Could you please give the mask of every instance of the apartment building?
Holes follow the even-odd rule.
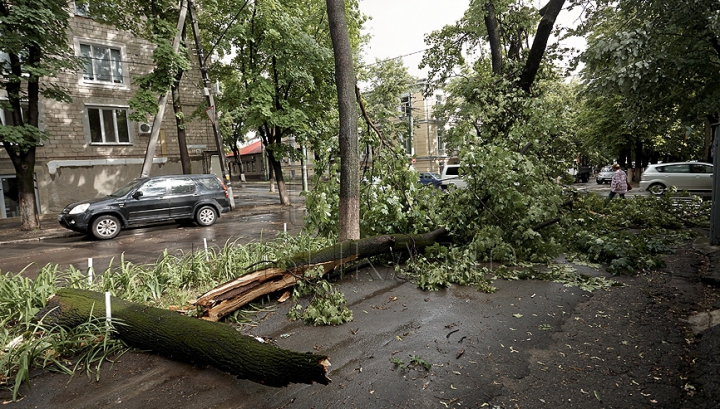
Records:
[[[424,83],[419,83],[411,90],[401,96],[399,121],[409,121],[409,135],[403,135],[402,143],[408,155],[414,157],[413,167],[420,172],[439,172],[448,161],[448,157],[445,147],[444,135],[445,135],[444,121],[435,117],[435,107],[438,103],[442,103],[444,97],[442,91],[437,91],[432,95],[424,96],[422,90]]]
[[[37,204],[40,214],[59,213],[65,205],[75,201],[108,194],[140,175],[150,136],[151,123],[136,123],[129,119],[130,108],[128,102],[136,90],[132,78],[152,70],[153,44],[124,32],[98,23],[87,17],[82,7],[74,7],[68,36],[77,56],[86,57],[87,61],[82,72],[69,72],[47,80],[71,91],[72,103],[42,99],[40,106],[40,128],[48,133],[49,137],[37,150],[35,171]],[[176,125],[171,102],[168,101],[153,162],[152,175],[182,173]],[[208,118],[194,119],[186,123],[187,146],[193,173],[210,172],[212,155],[217,154],[212,125]],[[0,150],[0,217],[18,217],[15,171],[4,150]],[[197,86],[200,82],[200,70],[195,67],[184,74],[180,90],[184,113],[189,114],[205,101],[202,89]],[[0,108],[0,121],[5,125],[11,117]],[[8,98],[1,90],[0,100]]]

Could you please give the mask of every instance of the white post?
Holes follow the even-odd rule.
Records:
[[[206,257],[206,261],[210,262],[209,261],[209,257],[208,250],[207,240],[208,239],[204,238],[204,245]]]
[[[287,223],[284,223],[284,233],[287,233]]]
[[[88,285],[92,285],[93,281],[93,260],[92,258],[88,258],[88,267],[87,271],[88,279]]]
[[[105,303],[106,319],[107,327],[111,327],[111,295],[109,291],[105,293]]]

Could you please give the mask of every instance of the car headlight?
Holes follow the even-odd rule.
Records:
[[[82,204],[74,207],[69,213],[70,214],[77,214],[85,212],[89,207],[90,204],[86,203],[87,204]]]

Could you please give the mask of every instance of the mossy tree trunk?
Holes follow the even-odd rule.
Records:
[[[265,385],[279,387],[294,383],[317,383],[328,384],[327,368],[330,364],[326,356],[284,350],[273,345],[261,342],[252,337],[241,334],[229,325],[191,318],[178,313],[134,303],[111,297],[113,326],[119,338],[132,347],[151,350],[172,359],[202,365],[210,365],[244,379],[248,379]],[[86,290],[63,288],[48,301],[48,306],[37,314],[37,318],[46,323],[72,327],[86,322],[91,315],[103,319],[105,310],[104,294]]]
[[[419,251],[438,242],[447,235],[446,229],[442,228],[426,234],[377,236],[359,240],[350,240],[312,252],[299,253],[286,260],[278,262],[276,267],[261,268],[218,286],[199,297],[193,304],[202,309],[201,318],[211,321],[216,321],[230,314],[258,297],[291,287],[303,278],[304,273],[318,267],[322,268],[324,273],[328,273],[339,265],[369,257],[394,252],[406,252]]]

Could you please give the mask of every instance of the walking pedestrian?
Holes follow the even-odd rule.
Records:
[[[621,199],[625,199],[625,194],[628,190],[628,183],[627,174],[621,169],[619,164],[616,163],[611,166],[614,172],[613,177],[611,181],[611,191],[608,198],[608,201],[612,199],[616,194],[620,196]]]

